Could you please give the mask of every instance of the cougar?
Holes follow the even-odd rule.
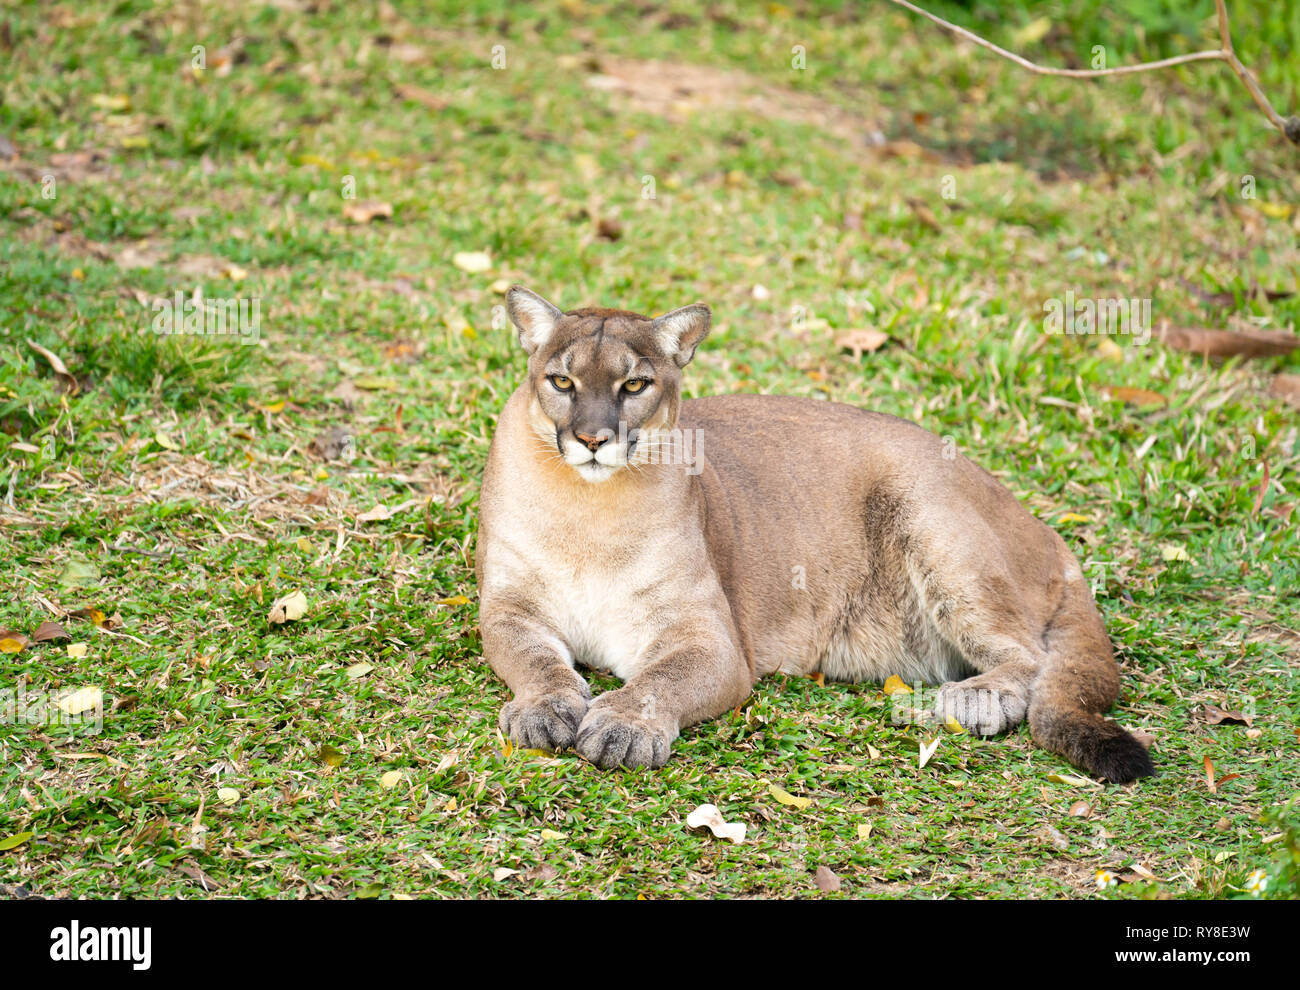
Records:
[[[845,681],[901,679],[937,685],[931,718],[955,721],[979,736],[1005,732],[1027,719],[1033,741],[1099,778],[1124,783],[1155,772],[1148,753],[1136,738],[1102,715],[1117,698],[1120,678],[1106,631],[1080,567],[1060,536],[1033,516],[991,475],[917,424],[831,401],[749,394],[681,400],[681,374],[712,325],[709,307],[697,303],[656,318],[604,307],[563,311],[520,285],[507,294],[507,309],[528,357],[527,374],[499,416],[483,478],[476,560],[483,654],[514,695],[500,713],[499,729],[517,745],[555,751],[571,747],[599,768],[662,766],[682,728],[717,716],[745,701],[758,678],[776,672]],[[593,697],[577,666],[613,673],[624,685]]]

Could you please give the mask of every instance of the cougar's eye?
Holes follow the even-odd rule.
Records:
[[[630,394],[635,394],[644,390],[650,383],[647,379],[631,379],[624,383],[623,389]]]
[[[572,381],[567,377],[560,375],[552,375],[547,378],[557,390],[564,392],[571,391],[573,387]]]

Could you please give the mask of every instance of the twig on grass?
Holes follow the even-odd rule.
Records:
[[[1225,61],[1243,83],[1266,118],[1294,144],[1300,145],[1300,117],[1283,118],[1276,112],[1253,76],[1236,55],[1232,43],[1225,0],[1215,0],[1221,40],[1220,49],[1195,52],[1154,61],[1102,69],[1070,69],[1045,66],[1032,62],[905,0],[889,0],[893,3],[930,20],[944,28],[1037,74],[1075,78],[1093,78],[1138,73],[1198,61]]]

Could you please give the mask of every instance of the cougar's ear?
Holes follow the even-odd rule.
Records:
[[[563,314],[559,309],[535,293],[520,285],[514,285],[508,291],[506,299],[508,313],[518,332],[520,342],[526,352],[531,355],[550,338],[556,323]]]
[[[652,326],[657,341],[666,356],[671,357],[680,369],[691,361],[697,347],[707,334],[711,325],[711,311],[706,305],[697,303],[674,311],[659,317],[653,321]]]

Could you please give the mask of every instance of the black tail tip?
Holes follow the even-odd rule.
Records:
[[[1118,734],[1109,738],[1094,756],[1089,769],[1096,776],[1117,784],[1128,784],[1145,777],[1155,776],[1157,771],[1146,748],[1135,737],[1121,729]]]

